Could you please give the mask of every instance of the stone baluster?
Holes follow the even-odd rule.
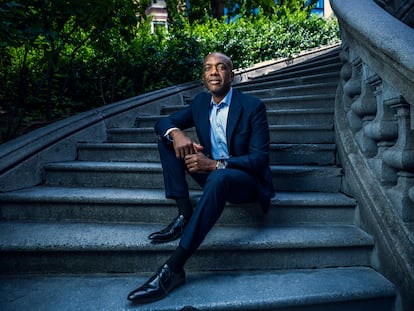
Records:
[[[411,131],[414,131],[414,105],[412,104],[411,103],[410,110],[410,117]],[[414,187],[412,187],[409,191],[409,196],[412,202],[414,203]]]
[[[411,188],[410,188],[409,192],[409,196],[411,200],[411,202],[413,202],[414,204],[414,187],[413,187]]]
[[[372,72],[370,70],[365,64],[361,64],[362,81],[361,86],[361,92],[360,96],[356,99],[352,105],[352,109],[356,114],[362,118],[369,116],[375,116],[377,109],[377,102],[376,97],[374,93],[374,89],[376,85],[378,80],[380,80],[379,76]]]
[[[373,88],[377,106],[377,112],[374,120],[364,128],[365,134],[377,143],[377,153],[374,158],[369,160],[369,162],[373,172],[383,186],[396,185],[397,179],[396,170],[387,165],[383,160],[383,155],[385,151],[394,145],[398,135],[398,124],[391,107],[387,103],[390,99],[398,97],[396,92],[387,83],[382,81],[378,75],[374,75],[369,78],[369,83]]]
[[[398,171],[398,180],[397,185],[387,190],[389,197],[402,220],[406,222],[414,222],[414,202],[412,198],[412,189],[414,186],[414,131],[411,130],[410,125],[410,106],[403,97],[399,96],[399,97],[388,100],[387,103],[396,110],[396,114],[398,121],[398,139],[394,146],[385,151],[384,152],[384,160],[386,164]]]
[[[344,85],[348,82],[352,75],[352,67],[349,61],[349,53],[348,48],[344,47],[339,56],[343,64],[341,68],[340,75],[340,80],[341,84],[340,87],[343,92],[344,88]],[[345,112],[349,112],[352,101],[344,92],[342,95],[342,101]]]
[[[366,135],[365,128],[371,124],[372,120],[374,120],[377,110],[377,101],[373,91],[373,86],[370,84],[375,84],[376,81],[375,78],[379,78],[378,76],[371,72],[367,66],[363,63],[358,65],[361,66],[361,93],[359,97],[353,102],[352,106],[352,110],[360,119],[362,124],[362,128],[355,134],[355,138],[362,152],[366,157],[371,158],[377,154],[377,145],[375,141],[370,137]]]
[[[414,104],[412,103],[411,102],[410,111],[410,118],[411,130],[413,130],[414,132]]]
[[[362,121],[360,117],[352,110],[352,103],[354,103],[357,99],[361,93],[361,70],[362,64],[361,59],[357,56],[352,56],[353,54],[351,50],[348,56],[353,61],[350,61],[352,71],[350,79],[345,83],[343,88],[345,100],[344,99],[344,104],[349,105],[351,109],[347,110],[347,118],[351,129],[354,133],[359,131],[362,127]],[[351,102],[351,104],[348,103]]]
[[[411,102],[410,109],[410,123],[411,131],[414,131],[414,104],[412,103]],[[409,191],[409,196],[412,202],[414,203],[414,187],[412,187]]]

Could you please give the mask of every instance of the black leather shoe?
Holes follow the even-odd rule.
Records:
[[[147,237],[154,243],[163,243],[175,240],[181,236],[187,223],[186,219],[182,215],[178,215],[167,227],[160,231],[152,233]]]
[[[175,288],[176,288],[185,283],[185,273],[183,269],[180,273],[176,273],[170,270],[169,266],[166,264],[158,269],[157,273],[152,276],[149,280],[140,287],[131,292],[128,296],[128,300],[129,300],[137,304],[141,304],[153,302],[162,299],[167,296],[168,293]]]

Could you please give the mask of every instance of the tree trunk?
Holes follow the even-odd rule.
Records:
[[[212,13],[213,17],[217,19],[221,19],[224,15],[224,0],[211,0]]]

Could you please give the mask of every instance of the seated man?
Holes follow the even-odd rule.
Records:
[[[226,203],[243,203],[259,201],[263,211],[267,212],[273,194],[272,176],[269,165],[269,131],[265,105],[258,99],[239,92],[231,87],[234,77],[232,60],[222,53],[211,53],[204,59],[203,81],[209,93],[203,92],[197,95],[189,106],[157,122],[155,130],[159,137],[158,145],[163,171],[166,197],[175,199],[178,207],[178,216],[164,229],[150,235],[149,239],[155,243],[168,242],[181,237],[179,245],[171,256],[148,281],[128,295],[128,299],[136,303],[146,303],[162,299],[172,290],[185,282],[184,266],[189,257],[195,252],[222,213]],[[203,187],[203,193],[194,211],[189,198],[189,190],[185,177],[186,171]],[[183,130],[195,127],[199,142],[198,144],[184,134]]]

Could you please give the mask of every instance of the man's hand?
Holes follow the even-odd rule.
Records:
[[[186,155],[193,154],[196,152],[193,141],[180,130],[173,130],[169,134],[173,142],[173,146],[175,151],[176,157],[180,159],[184,159]]]
[[[202,153],[204,147],[194,142],[180,130],[173,130],[169,135],[173,141],[173,145],[175,152],[177,158],[184,159],[186,165],[189,172],[208,172],[216,169],[216,161],[212,160]]]
[[[186,165],[189,172],[193,173],[197,172],[202,173],[206,173],[216,169],[216,161],[209,158],[201,152],[196,152],[198,153],[186,155],[184,160]]]

